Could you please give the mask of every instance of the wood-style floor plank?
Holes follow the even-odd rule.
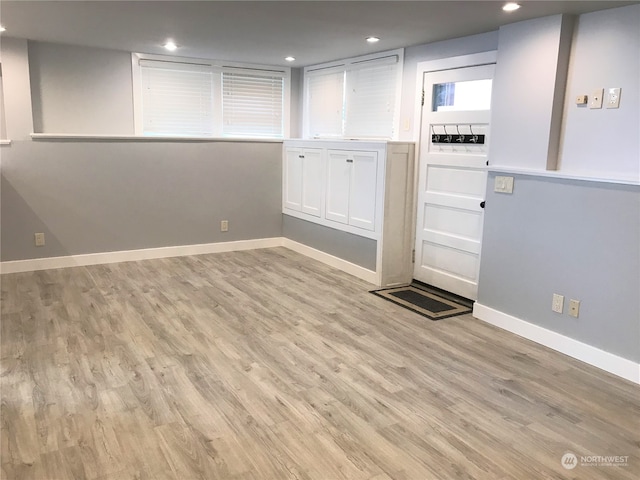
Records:
[[[637,479],[640,475],[640,387],[465,315],[433,322],[368,293],[371,285],[283,248],[269,249],[3,275],[0,336],[1,426],[1,478],[9,480],[124,479],[334,480],[511,479]],[[566,471],[559,461],[564,453],[629,456],[627,467],[581,466]]]

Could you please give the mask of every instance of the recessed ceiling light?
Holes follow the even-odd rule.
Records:
[[[371,36],[366,39],[366,41],[369,43],[375,43],[379,41],[380,39],[380,38],[373,36]]]
[[[291,56],[287,56],[286,58],[285,56],[285,60],[288,62],[292,62],[295,61],[295,57]]]
[[[170,51],[174,51],[178,48],[174,41],[169,40],[163,45],[164,47],[164,48]]]
[[[6,30],[6,29],[5,27],[0,25],[0,33],[3,32],[7,31]]]
[[[508,2],[510,3],[506,3],[502,8],[503,10],[507,12],[511,12],[516,10],[520,8],[520,6],[518,3],[512,2]]]

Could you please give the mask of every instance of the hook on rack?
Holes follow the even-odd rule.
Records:
[[[433,144],[448,144],[455,143],[471,145],[485,145],[485,134],[477,134],[473,132],[473,124],[443,124],[437,125],[431,124],[431,134],[432,132],[431,140]],[[470,134],[463,134],[459,131],[461,126],[468,126]],[[457,133],[453,134],[447,131],[447,126],[455,127]],[[436,133],[436,132],[436,127],[442,127],[444,134]]]

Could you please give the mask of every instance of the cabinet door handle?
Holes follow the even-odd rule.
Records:
[[[299,155],[299,158],[305,158],[305,156],[303,155]]]
[[[353,159],[346,159],[346,162],[349,163],[353,163]]]

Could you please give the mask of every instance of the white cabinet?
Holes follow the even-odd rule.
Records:
[[[377,285],[388,286],[410,282],[413,274],[412,257],[413,239],[414,144],[404,142],[306,140],[288,140],[284,142],[283,163],[283,213],[310,222],[376,241],[377,253],[375,275]],[[323,237],[331,234],[323,232]]]
[[[334,150],[327,150],[326,219],[372,231],[375,231],[378,156],[377,152]]]
[[[320,181],[323,172],[322,155],[322,149],[296,148],[285,148],[283,171],[283,208],[292,210],[319,217],[322,209],[322,193],[323,187]]]

